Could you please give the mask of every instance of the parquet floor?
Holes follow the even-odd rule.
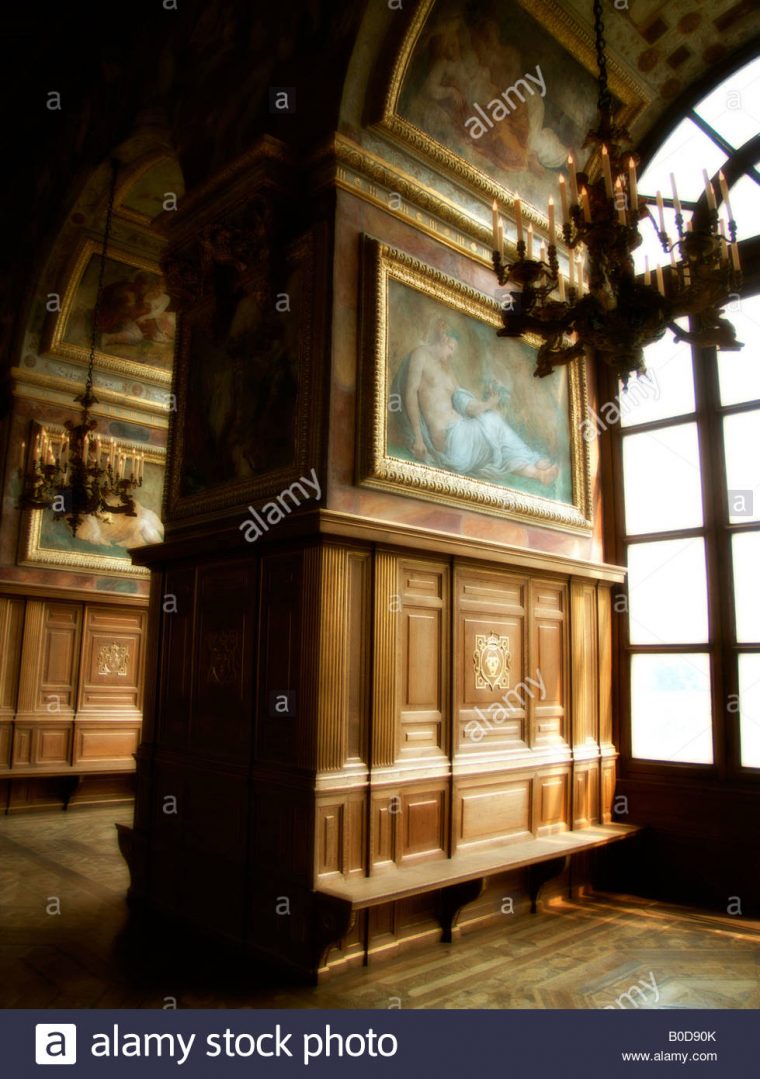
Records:
[[[760,1008],[760,924],[622,896],[592,895],[578,901],[556,900],[536,916],[517,916],[508,927],[498,926],[467,935],[454,945],[414,952],[342,975],[317,988],[288,985],[252,970],[231,969],[212,952],[175,947],[163,937],[138,947],[126,924],[127,872],[116,845],[114,821],[131,819],[129,807],[113,807],[0,818],[0,1006],[49,1008],[114,1007],[164,1007],[174,997],[179,1007],[426,1008]]]

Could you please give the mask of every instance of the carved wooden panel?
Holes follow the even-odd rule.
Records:
[[[12,764],[15,766],[30,766],[32,763],[32,727],[20,724],[17,720],[13,733],[12,752]]]
[[[319,670],[317,679],[318,705],[317,764],[320,771],[337,770],[348,760],[360,760],[366,757],[366,742],[370,653],[369,642],[369,609],[370,557],[368,553],[341,547],[325,546],[321,553]]]
[[[5,715],[12,716],[16,711],[24,610],[24,603],[22,599],[0,597],[0,716]],[[0,763],[4,760],[2,749],[0,747]]]
[[[616,764],[614,759],[610,760],[604,760],[602,764],[602,823],[609,823],[612,819],[612,812],[616,781]]]
[[[458,752],[492,749],[517,749],[526,745],[527,733],[525,698],[520,688],[525,677],[527,636],[525,603],[527,583],[524,579],[498,572],[457,567],[455,574],[456,655],[454,689]]]
[[[139,712],[142,706],[143,654],[147,611],[127,608],[92,607],[86,607],[84,623],[81,675],[78,698],[78,712],[93,712],[114,711]]]
[[[549,773],[539,773],[535,780],[535,834],[538,836],[556,831],[563,831],[568,828],[569,814],[569,771],[553,771]]]
[[[28,725],[16,723],[12,746],[12,767],[36,768],[47,770],[58,768],[67,769],[70,762],[72,727],[71,721],[58,721],[38,719],[30,721]]]
[[[573,701],[573,742],[574,746],[596,745],[598,738],[598,706],[599,678],[597,620],[597,599],[595,583],[584,581],[571,581]]]
[[[526,682],[529,713],[532,717],[531,744],[536,747],[560,744],[568,740],[567,719],[567,686],[568,682],[567,661],[567,587],[562,583],[532,579],[530,587],[531,605],[531,657]]]
[[[447,792],[443,789],[433,789],[403,790],[401,794],[401,812],[399,816],[398,826],[401,830],[400,853],[400,863],[444,856],[446,847],[447,805]]]
[[[74,732],[74,742],[73,765],[98,765],[102,767],[127,768],[131,769],[134,765],[133,755],[137,749],[140,733],[139,724],[130,727],[123,723],[112,723],[98,725],[77,723]]]
[[[62,725],[49,725],[40,723],[35,725],[32,732],[33,736],[32,763],[43,767],[62,766],[69,764],[72,732],[70,724]]]
[[[446,752],[447,744],[444,716],[448,714],[448,621],[446,615],[448,604],[448,569],[438,564],[403,560],[399,563],[400,651],[399,691],[400,757],[415,757]]]
[[[341,802],[319,806],[317,813],[317,871],[319,875],[340,874],[343,870],[343,855],[345,820],[345,806]]]
[[[455,798],[453,826],[455,846],[459,850],[530,837],[532,824],[532,779],[528,777],[513,778],[484,776],[478,779],[459,783],[455,790]]]
[[[258,760],[293,760],[297,758],[297,718],[306,703],[299,697],[298,690],[302,673],[300,655],[303,621],[302,598],[305,592],[303,556],[296,552],[279,555],[266,555],[261,562],[259,629],[259,682],[256,749]],[[303,646],[313,650],[313,666],[317,669],[318,655],[316,639],[308,640],[308,634]],[[319,595],[313,597],[318,622]],[[315,743],[315,732],[311,731],[311,744]],[[316,581],[310,586],[316,589]]]
[[[163,745],[180,747],[187,743],[192,705],[194,604],[195,594],[195,569],[183,567],[166,572],[161,600],[161,673],[159,679],[157,718],[160,740]]]
[[[11,754],[12,730],[12,726],[10,721],[0,721],[0,768],[5,768],[9,766]]]
[[[597,593],[598,659],[599,741],[603,745],[611,745],[613,740],[612,717],[612,603],[611,586],[600,584]]]
[[[20,714],[63,715],[74,712],[82,619],[82,607],[78,604],[47,601],[28,600],[26,607],[19,686],[18,709]]]
[[[599,822],[599,766],[597,762],[586,765],[575,765],[573,780],[573,827],[577,829],[586,827]]]
[[[372,859],[373,872],[387,868],[392,868],[396,861],[397,855],[397,820],[401,810],[401,800],[398,794],[379,794],[374,796],[372,803]]]
[[[198,570],[194,650],[194,691],[189,728],[190,746],[215,756],[237,761],[249,742],[252,726],[255,587],[255,569],[249,562],[243,565],[233,564],[206,566]]]
[[[370,673],[371,666],[370,627],[371,555],[367,552],[350,551],[348,557],[348,596],[347,629],[348,652],[347,663],[347,711],[346,760],[367,760],[367,746]]]

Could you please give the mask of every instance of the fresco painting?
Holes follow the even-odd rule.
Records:
[[[176,318],[163,278],[160,274],[109,256],[106,260],[103,291],[97,318],[97,348],[102,354],[160,369],[169,372],[173,364]],[[95,300],[100,270],[100,255],[93,253],[89,258],[75,287],[72,303],[60,337],[61,344],[81,350],[89,349]]]
[[[463,11],[459,0],[442,0],[433,7],[415,48],[400,91],[396,113],[453,154],[544,212],[549,196],[555,193],[559,172],[572,152],[578,160],[584,160],[583,141],[596,116],[596,93],[593,75],[559,42],[549,37],[542,25],[517,3],[505,5],[494,0],[480,0]]]

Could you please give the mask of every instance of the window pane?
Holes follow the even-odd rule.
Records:
[[[702,132],[691,120],[685,119],[672,132],[641,176],[638,186],[642,195],[654,196],[659,188],[664,196],[672,196],[670,173],[675,175],[679,196],[682,200],[696,201],[704,191],[703,168],[712,177],[726,161],[726,156],[707,135]],[[685,210],[687,220],[691,213]]]
[[[732,541],[737,642],[746,643],[760,643],[760,573],[758,569],[760,562],[760,532],[748,532],[734,535]]]
[[[756,235],[758,231],[758,214],[757,209],[760,196],[760,186],[749,176],[743,175],[731,186],[729,194],[732,210],[737,226],[737,239],[740,243],[744,240]],[[726,216],[725,210],[721,210],[721,216]]]
[[[756,654],[739,655],[740,730],[741,742],[741,762],[744,767],[760,768],[760,655]]]
[[[654,223],[648,217],[639,222],[639,232],[643,242],[633,251],[634,266],[636,273],[640,274],[645,271],[647,257],[652,276],[651,281],[655,285],[655,269],[658,264],[664,267],[670,264],[670,254],[665,252],[659,239]],[[677,238],[678,234],[675,219],[675,210],[666,206],[664,209],[665,227],[671,242]],[[650,209],[655,221],[659,224],[659,217],[656,205],[651,205]],[[667,189],[662,189],[663,196],[669,198],[673,194],[669,179]],[[684,215],[687,222],[691,216],[691,212],[686,210]],[[676,259],[680,253],[676,248]]]
[[[695,111],[732,145],[737,148],[754,135],[760,127],[760,59],[754,59],[726,79],[696,106]]]
[[[760,501],[760,410],[723,417],[726,462],[726,476],[729,507],[729,517],[732,523],[759,519]]]
[[[626,529],[628,534],[639,534],[700,526],[703,522],[697,433],[696,424],[688,423],[655,431],[626,435],[623,440]]]
[[[631,644],[648,644],[707,643],[708,636],[706,570],[703,538],[688,539],[629,545],[628,550],[629,629]]]
[[[760,398],[760,296],[756,295],[729,304],[725,314],[736,330],[737,339],[744,343],[744,348],[737,352],[717,352],[720,385],[721,403],[728,405]]]
[[[625,427],[694,412],[695,406],[691,347],[683,342],[676,342],[671,332],[667,331],[664,337],[647,348],[645,354],[647,373],[640,378],[630,379],[627,391],[620,393],[621,425]]]
[[[705,654],[685,654],[681,655],[633,655],[631,663],[632,716],[632,752],[634,757],[662,761],[700,763],[712,763],[713,757],[709,657]]]

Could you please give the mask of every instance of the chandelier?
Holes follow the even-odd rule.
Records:
[[[113,439],[107,440],[93,433],[98,424],[89,411],[98,401],[93,391],[93,372],[107,253],[110,238],[118,163],[113,160],[103,247],[93,313],[87,374],[84,391],[73,400],[82,407],[78,422],[67,420],[62,431],[53,432],[43,428],[35,435],[30,468],[23,474],[26,461],[26,444],[22,443],[20,454],[23,486],[18,508],[51,510],[54,520],[65,519],[74,536],[87,515],[106,521],[111,514],[137,515],[131,492],[142,485],[145,453],[135,452],[126,454],[117,450]]]
[[[631,374],[645,373],[644,349],[670,329],[676,337],[700,346],[715,346],[723,350],[739,350],[734,328],[722,315],[721,307],[742,284],[736,229],[723,173],[718,174],[721,196],[728,213],[728,236],[718,216],[714,187],[705,170],[705,198],[685,226],[675,181],[671,176],[677,235],[672,240],[666,229],[662,194],[657,192],[658,223],[637,190],[637,157],[630,149],[628,132],[614,123],[612,97],[608,87],[601,0],[593,0],[599,93],[597,127],[586,136],[584,147],[597,147],[601,161],[601,175],[592,181],[587,172],[576,172],[573,156],[568,157],[568,177],[560,176],[561,240],[567,249],[569,268],[567,283],[559,268],[554,199],[548,203],[548,245],[534,257],[532,224],[528,226],[526,246],[520,197],[513,199],[517,231],[516,260],[510,264],[504,262],[504,227],[497,203],[493,203],[494,268],[499,283],[508,293],[501,306],[503,327],[498,336],[518,338],[531,333],[541,338],[534,375],[543,378],[559,366],[592,351],[613,368],[625,387]],[[639,221],[649,217],[669,264],[655,267],[654,284],[647,260],[643,281],[635,275],[632,252],[642,243]],[[687,332],[675,323],[677,319],[692,315],[698,328]]]

